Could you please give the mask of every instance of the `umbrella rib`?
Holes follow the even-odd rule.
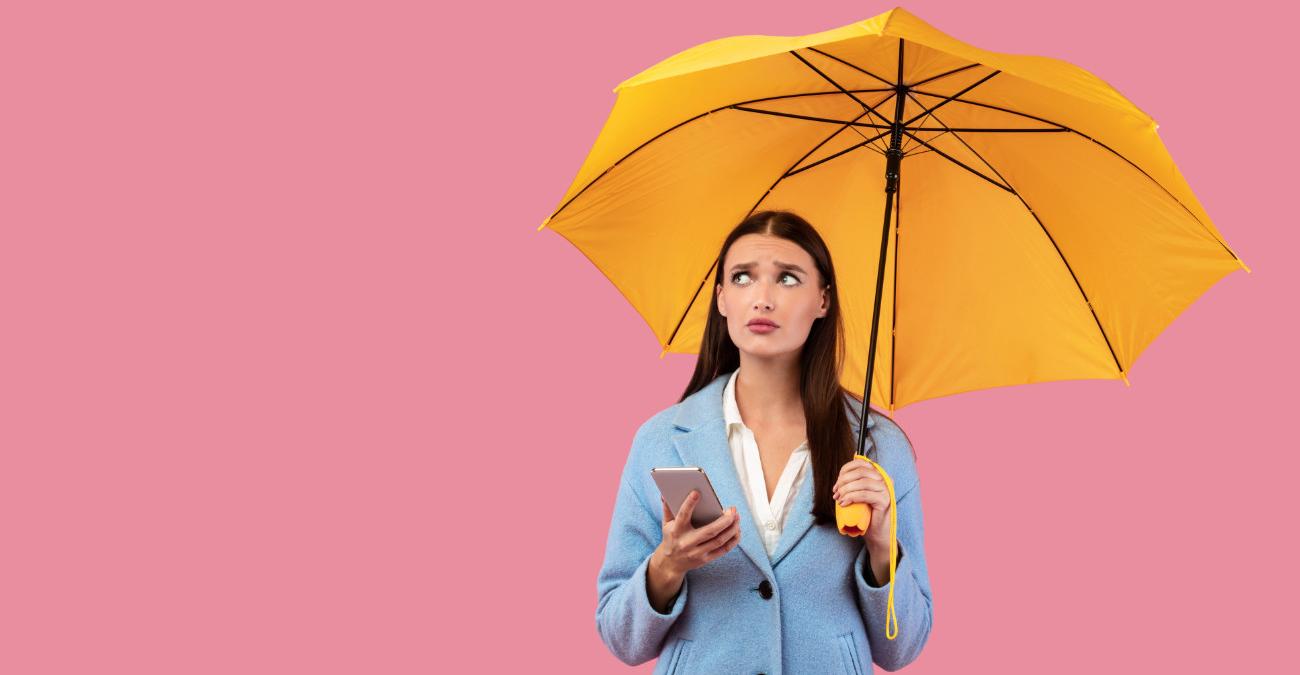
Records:
[[[879,81],[890,86],[891,89],[897,87],[898,83],[889,81],[889,80],[841,58],[819,49],[815,47],[808,47],[809,50],[828,58],[850,67]]]
[[[888,135],[887,131],[872,138],[839,151],[810,164],[799,168],[788,171],[787,176],[792,176],[817,166],[861,147],[867,147],[879,153],[884,153],[870,143],[870,141]]]
[[[986,165],[1005,185],[997,184],[1006,189],[1018,199],[1034,219],[1052,244],[1062,262],[1069,272],[1086,304],[1105,342],[1120,375],[1124,378],[1124,369],[1119,361],[1109,338],[1086,292],[1065,255],[1039,217],[1019,192],[1013,188],[1003,175],[986,159],[972,147],[964,141],[956,131],[952,130],[955,138]],[[947,128],[938,116],[934,115],[935,121]],[[935,152],[942,153],[935,148]]]
[[[928,128],[923,126],[907,128],[905,131],[914,131],[918,132],[927,131],[937,131],[941,132],[928,139],[932,141],[946,133],[954,133],[958,131],[971,132],[1002,132],[1006,133],[1021,132],[1063,132],[1067,130],[1064,127],[1046,128],[952,128],[943,123],[937,116],[934,111],[942,104],[929,108],[912,94],[910,88],[906,91],[906,95],[919,107],[923,110],[923,114],[913,118],[913,120],[920,118],[924,124],[924,118],[933,117],[941,125],[942,129]],[[971,89],[969,88],[952,96],[951,99],[963,102],[968,102],[964,99],[958,98],[960,94]],[[984,81],[982,80],[975,85],[978,85]],[[927,146],[934,150],[933,146]],[[962,145],[966,145],[964,141]]]
[[[870,112],[887,124],[891,124],[891,121],[886,118],[872,107],[860,99],[837,82],[817,68],[795,51],[791,50],[789,53],[821,77],[829,82],[843,93],[851,98],[866,110]]]
[[[913,101],[918,103],[918,105],[921,109],[926,111],[926,118],[930,117],[930,111],[923,105],[919,105],[919,101],[914,97],[910,97]],[[908,146],[900,144],[903,152],[903,156],[906,157],[908,153]],[[931,137],[932,142],[936,138],[944,134],[941,133]],[[906,96],[907,89],[905,88],[902,90]],[[922,120],[922,124],[924,124],[924,117]],[[919,131],[923,129],[915,129]]]
[[[995,70],[985,76],[955,93],[945,97],[938,103],[932,107],[927,109],[902,123],[902,127],[907,127],[917,120],[931,114],[936,110],[954,100],[965,102],[965,100],[958,97],[970,91],[986,82],[1003,71]]]
[[[871,112],[876,112],[851,94],[853,92],[860,93],[890,91],[894,91],[896,87],[877,89],[861,89],[847,90],[832,81],[830,82],[840,88],[840,92],[811,92],[792,94],[778,95],[747,100],[722,106],[709,110],[687,119],[662,131],[627,153],[612,164],[590,181],[571,197],[562,204],[543,222],[542,227],[557,216],[574,201],[578,198],[602,178],[629,157],[664,135],[680,127],[705,117],[713,113],[731,108],[740,109],[739,106],[753,103],[790,98],[797,98],[827,95],[836,95],[841,93],[848,94]],[[964,90],[953,95],[955,97],[981,83],[988,78],[987,77]],[[887,134],[881,134],[866,140],[867,144],[882,137]],[[856,66],[843,62],[848,65],[870,75],[870,73]],[[793,52],[789,52],[805,63],[807,63],[804,59]],[[881,154],[885,152],[872,146],[872,149]],[[974,102],[963,100],[965,99],[954,99],[967,103],[975,104]],[[843,123],[839,120],[824,120],[837,123]],[[748,112],[760,112],[756,109],[749,109]],[[884,119],[877,111],[876,116]],[[889,99],[887,98],[882,100],[882,104]],[[884,80],[872,74],[873,77]],[[940,96],[936,94],[927,94],[934,96]],[[761,111],[770,113],[773,111]],[[540,232],[541,227],[537,228]]]
[[[1086,304],[1106,344],[1121,377],[1125,376],[1124,368],[1119,361],[1109,338],[1086,292],[1082,287],[1081,283],[1063,252],[1042,221],[1025,200],[1018,191],[1012,190],[1012,192],[1022,204],[1038,224],[1051,243],[1069,272]]]
[[[546,226],[547,222],[554,220],[555,216],[559,216],[561,212],[581,196],[593,186],[609,173],[616,168],[617,165],[621,164],[631,156],[634,155],[644,147],[649,146],[650,143],[653,143],[665,134],[672,130],[679,129],[679,127],[687,125],[704,117],[710,116],[710,114],[721,111],[725,111],[725,109],[736,107],[739,105],[743,105],[751,103],[762,103],[762,101],[785,99],[805,98],[805,96],[826,96],[839,94],[839,92],[831,91],[815,91],[811,92],[805,92],[805,94],[783,94],[775,96],[763,96],[763,98],[744,100],[725,105],[720,105],[720,107],[716,108],[697,114],[697,116],[691,117],[674,125],[670,126],[657,134],[652,138],[642,143],[638,146],[633,148],[626,155],[619,157],[615,163],[607,166],[599,176],[590,179],[590,181],[569,198],[564,200],[564,203],[559,205],[559,207],[542,221],[542,225],[537,228],[538,232]],[[962,101],[962,103],[965,103],[973,105],[983,105],[985,104],[975,103],[975,101],[971,101],[964,99],[957,99],[956,97],[968,91],[984,82],[987,79],[998,73],[996,69],[992,74],[977,82],[964,90],[958,92],[952,96],[949,96],[950,99]],[[842,90],[842,87],[840,92],[848,92],[852,91],[861,93],[862,92],[892,91],[891,88],[863,88],[863,90]],[[918,94],[925,94],[928,96],[936,96],[936,98],[941,98],[941,95],[937,94],[930,94],[930,92],[918,91]],[[881,134],[866,140],[868,144],[869,142],[881,138],[888,134]],[[878,148],[872,146],[872,150],[881,153],[882,156],[884,152]],[[852,64],[846,64],[858,69],[864,73],[871,74]],[[819,160],[818,163],[809,165],[802,169],[810,169],[817,164],[821,164]],[[1014,113],[1016,111],[1008,111],[1004,108],[998,108],[996,109],[1002,109],[1002,111]],[[1230,249],[1228,254],[1232,254],[1232,259],[1237,257],[1235,253],[1234,255]],[[872,75],[872,77],[883,80],[876,75]],[[831,159],[837,155],[833,155],[830,157],[826,157],[826,159]],[[992,108],[996,108],[991,105],[985,105],[987,107]],[[876,113],[876,116],[880,117],[880,113]],[[916,121],[912,120],[906,123],[911,125],[911,121]],[[890,99],[885,99],[880,103],[884,103],[884,101]],[[839,120],[834,121],[843,124]],[[1048,124],[1054,124],[1054,122],[1048,122]],[[935,108],[940,108],[937,104]],[[849,150],[854,150],[854,148],[849,148]],[[1227,244],[1222,246],[1227,248]],[[1025,113],[1016,113],[1020,115]],[[854,100],[858,99],[853,96]],[[1110,148],[1106,148],[1106,150],[1110,150]],[[793,177],[793,173],[789,175]],[[794,52],[791,52],[795,57]]]
[[[756,202],[747,214],[746,218],[753,214],[756,210],[781,181],[792,174],[791,170],[810,156],[833,138],[869,112],[865,110],[848,123],[841,122],[842,126],[813,147],[791,165],[789,169],[782,173]],[[672,344],[681,326],[701,291],[705,282],[713,272],[719,261],[716,256],[702,278],[690,301],[682,313],[667,342],[664,346],[664,351],[661,356],[665,353]]]
[[[929,108],[921,105],[918,99],[912,96],[912,100],[917,102],[918,106],[922,108],[922,112],[914,116],[900,125],[903,131],[907,134],[907,127],[916,121],[927,117],[934,116],[934,111],[953,100],[965,101],[959,98],[962,94],[970,91],[986,82],[1002,71],[994,70],[977,81],[946,97],[935,105]],[[930,149],[942,155],[944,154],[933,146],[925,144]],[[919,138],[909,133],[910,137],[924,144]],[[905,87],[903,92],[911,91],[911,87]],[[901,79],[901,60],[900,62],[900,81]],[[902,43],[900,40],[900,50]],[[940,133],[933,138],[937,138]]]
[[[970,105],[992,109],[1023,117],[1073,131],[1067,126],[1042,117],[994,105],[961,98],[947,97],[945,95],[912,88],[909,93],[924,95],[937,98],[953,98],[953,100]]]
[[[777,95],[742,101],[730,105],[740,105],[781,99],[809,97],[814,96],[838,96],[844,93],[840,91],[824,91],[820,92],[808,92]],[[898,88],[892,87],[853,89],[846,90],[853,93],[867,93],[894,92]]]
[[[872,145],[872,141],[879,139],[889,134],[888,130],[870,138],[866,138],[863,142],[845,148],[808,165],[795,169],[798,163],[792,166],[782,178],[792,176],[812,168],[861,147],[867,147],[881,155],[885,153]],[[848,123],[838,120],[821,119],[817,121],[838,123],[847,126],[862,125],[856,121],[863,115],[858,116]],[[882,105],[896,94],[892,93],[877,104]],[[752,112],[771,112],[751,109],[743,109]],[[819,147],[829,140],[829,138],[816,146]],[[844,127],[840,128],[832,137],[842,131]]]
[[[918,86],[974,67],[985,65],[977,62],[956,68],[952,70],[909,84],[909,88]]]
[[[815,52],[849,67],[889,85],[896,88],[899,83],[893,83],[884,78],[877,75],[862,67],[814,47],[808,47],[809,50]],[[909,87],[914,87],[985,64],[976,62],[961,66],[953,69],[907,85]]]
[[[973,154],[991,170],[1005,186],[1009,187],[1009,182],[979,153],[972,147],[960,136],[959,131],[969,131],[965,129],[956,129],[949,127],[935,114],[933,114],[934,120],[943,128],[943,133],[950,133],[969,151]],[[906,94],[919,106],[923,108],[925,107],[910,91]],[[930,139],[931,140],[944,134],[941,133]],[[1060,132],[1065,130],[1061,127]]]
[[[1241,265],[1241,260],[1224,241],[1215,235],[1196,214],[1174,195],[1162,184],[1135,163],[1120,153],[1094,138],[1075,129],[1048,119],[998,106],[962,99],[953,99],[965,104],[992,109],[1054,125],[1087,139],[1118,157],[1140,172],[1164,192],[1171,199],[1186,211],[1213,239],[1219,243],[1230,256]],[[943,95],[912,89],[913,93],[937,97]]]
[[[949,155],[904,129],[903,133],[930,149],[932,151],[977,176],[1006,191],[1014,193],[1014,189],[1008,185],[1000,182],[967,165],[959,160]]]
[[[886,79],[862,67],[824,51],[810,46],[808,49],[856,70],[886,84],[893,84],[896,89],[901,83],[901,78],[899,83],[891,83]],[[906,85],[908,89],[930,82],[979,66],[984,65],[979,63],[970,63],[910,84]],[[919,101],[912,97],[928,116],[929,112]],[[955,95],[956,96],[985,81],[983,80]],[[913,130],[924,131],[939,131],[936,129],[921,129],[913,129]],[[937,134],[936,137],[943,134]],[[904,150],[906,156],[906,147]]]
[[[910,127],[908,131],[940,131],[992,133],[1014,133],[1067,132],[1070,130],[1062,128],[1058,129],[1046,128],[946,128],[920,127]]]
[[[670,127],[652,137],[624,155],[608,167],[562,204],[543,222],[542,227],[557,216],[574,201],[617,166],[637,152],[664,135],[678,128],[707,116],[713,113],[743,105],[781,99],[829,95],[840,95],[841,92],[830,91],[828,92],[811,92],[763,97],[729,104],[706,111]],[[858,93],[892,91],[892,87],[887,89],[862,89],[850,90]],[[840,120],[827,120],[837,123],[844,123]],[[881,102],[887,101],[888,97]]]
[[[819,122],[839,124],[844,128],[853,127],[863,127],[877,129],[889,129],[891,126],[869,123],[865,123],[854,121],[846,123],[842,120],[792,113],[751,108],[740,105],[732,105],[730,109],[754,113],[793,118]],[[855,120],[860,119],[863,115],[859,115]],[[864,109],[863,114],[869,112]]]
[[[809,60],[805,59],[797,52],[792,50],[789,55],[797,58],[796,59],[800,60],[801,64],[808,66],[818,75],[822,75],[822,79],[824,79],[836,88],[843,94],[853,100],[858,101],[858,105],[862,105],[862,109],[866,109],[873,114],[886,124],[892,124],[892,121],[878,112],[864,101],[854,96],[852,91],[846,90],[843,85],[831,79],[831,75],[824,73],[816,66],[812,64]],[[875,75],[870,75],[880,81],[885,83],[885,85],[891,85],[893,84],[886,79],[880,78]],[[812,50],[816,53],[816,48]],[[822,51],[817,53],[823,53]]]

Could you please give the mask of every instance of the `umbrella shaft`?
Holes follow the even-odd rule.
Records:
[[[864,402],[859,428],[865,431],[869,409],[879,324],[880,310],[883,288],[883,280],[887,256],[893,204],[898,188],[903,153],[901,148],[902,134],[902,121],[905,105],[907,87],[901,84],[901,76],[896,97],[895,120],[892,126],[890,146],[886,152],[885,185],[886,198],[876,281],[867,360],[866,377],[863,396]],[[863,454],[865,445],[866,433],[860,433],[857,442],[857,454]]]

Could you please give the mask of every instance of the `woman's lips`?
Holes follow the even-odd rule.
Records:
[[[767,334],[777,329],[775,325],[758,323],[759,324],[748,324],[747,326],[752,332],[760,334]]]

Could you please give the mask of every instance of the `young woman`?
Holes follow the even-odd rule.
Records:
[[[854,458],[862,401],[840,387],[844,342],[835,276],[828,247],[810,224],[790,211],[765,211],[753,214],[732,231],[722,246],[701,350],[692,379],[679,402],[650,417],[637,431],[621,478],[598,582],[597,629],[603,641],[618,659],[632,666],[659,657],[653,673],[864,674],[874,663],[892,672],[915,660],[926,643],[932,624],[932,599],[924,549],[919,482],[910,441],[892,419],[869,409],[866,454],[892,478],[896,496],[897,554],[894,578],[890,579],[890,498],[882,477],[870,463]],[[651,467],[698,466],[705,471],[724,506],[724,515],[697,529],[690,517],[699,496],[695,491],[681,504],[666,504],[650,474]],[[870,505],[871,523],[863,536],[849,537],[837,531],[835,501]]]

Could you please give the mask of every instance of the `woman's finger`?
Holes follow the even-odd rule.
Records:
[[[723,542],[735,532],[739,531],[740,527],[739,518],[737,517],[731,522],[727,523],[725,527],[719,530],[714,531],[712,535],[695,539],[691,545],[700,547],[706,550],[711,550]],[[703,530],[699,530],[696,532],[703,532]]]
[[[661,494],[661,502],[663,513],[663,523],[666,524],[672,522],[673,518],[667,503]]]
[[[874,477],[868,476],[847,483],[841,487],[841,492],[866,489],[884,491],[886,490],[886,485],[884,481]]]
[[[865,495],[878,496],[883,499],[888,500],[888,490],[882,485],[878,487],[870,484],[862,485],[854,485],[850,484],[833,494],[833,499],[841,502],[845,499],[853,495]]]
[[[852,502],[874,501],[889,502],[889,493],[882,490],[869,489],[844,489],[831,498],[841,505]]]
[[[841,480],[834,486],[832,492],[834,497],[839,494],[857,489],[873,489],[884,490],[886,489],[884,481],[876,477],[879,474],[874,473],[861,477],[851,476]]]
[[[865,503],[878,510],[888,508],[890,503],[887,495],[875,490],[857,490],[848,492],[840,496],[837,503],[844,505],[855,503]]]
[[[737,545],[740,535],[740,529],[737,527],[734,533],[718,546],[709,552],[705,557],[706,562],[710,562],[724,555]]]
[[[883,477],[877,472],[873,470],[864,470],[844,475],[838,482],[840,487],[852,484],[856,481],[875,481],[883,483]]]
[[[842,476],[849,471],[860,468],[872,468],[870,463],[856,457],[842,465],[839,475]]]
[[[707,553],[715,550],[726,545],[731,539],[739,537],[740,531],[739,520],[737,522],[716,535],[706,540],[699,540],[697,546]]]
[[[860,475],[863,464],[860,460],[855,460],[845,464],[841,469],[840,473],[832,489],[837,489],[845,484],[854,480]]]
[[[679,532],[683,532],[688,530],[692,527],[691,522],[691,518],[696,504],[699,498],[699,494],[697,490],[692,490],[683,501],[675,520]]]
[[[722,515],[706,525],[694,530],[684,541],[686,546],[691,546],[698,542],[706,542],[714,538],[724,531],[729,531],[731,526],[738,524],[738,518],[733,507],[724,511]]]

